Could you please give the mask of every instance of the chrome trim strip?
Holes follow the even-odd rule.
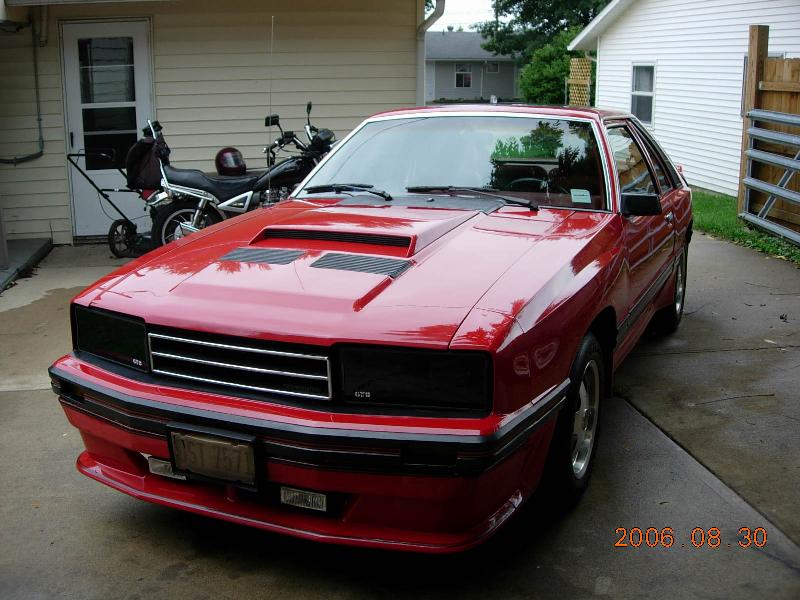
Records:
[[[167,371],[153,368],[151,372],[169,376],[219,385],[268,393],[275,393],[275,394],[324,400],[330,400],[328,396],[289,391],[241,384],[216,380],[212,379],[199,377]]]
[[[294,353],[231,345],[179,337],[155,333],[150,332],[147,336],[168,340],[219,348],[278,356],[328,361],[327,357],[323,356]]]
[[[195,363],[254,372],[274,375],[319,380],[328,380],[328,376],[324,375],[316,375],[268,369],[208,360],[190,357],[155,351],[151,351],[151,355],[156,356]]]

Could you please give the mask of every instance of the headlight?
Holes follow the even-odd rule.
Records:
[[[102,310],[90,309],[74,304],[73,315],[73,342],[76,350],[87,352],[112,361],[143,371],[148,371],[148,359],[146,330],[144,322],[135,318]]]
[[[488,354],[480,352],[456,351],[436,351],[371,347],[345,347],[340,349],[340,380],[341,400],[346,403],[357,403],[363,405],[408,407],[424,409],[464,410],[488,412],[491,407],[491,362]]]

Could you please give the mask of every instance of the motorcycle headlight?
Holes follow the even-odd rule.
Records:
[[[90,309],[74,304],[73,311],[73,345],[76,350],[93,354],[111,361],[146,372],[149,368],[148,361],[147,340],[145,324],[142,320],[104,310]]]
[[[414,349],[367,347],[346,347],[339,350],[341,400],[346,403],[373,406],[390,406],[426,409],[488,412],[491,408],[491,361],[488,353],[461,351],[433,351]]]

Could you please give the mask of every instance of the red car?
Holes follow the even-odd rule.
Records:
[[[644,126],[628,114],[593,109],[484,105],[397,110],[367,119],[333,150],[286,202],[220,224],[163,247],[104,277],[74,299],[71,310],[74,351],[50,367],[51,382],[69,421],[80,430],[86,449],[76,461],[80,472],[132,497],[314,541],[430,552],[457,552],[484,541],[517,511],[541,482],[566,501],[575,501],[588,484],[597,437],[598,412],[616,369],[654,317],[666,331],[677,327],[683,311],[687,252],[692,230],[691,193],[685,181]]]

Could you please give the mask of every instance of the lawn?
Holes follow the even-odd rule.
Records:
[[[749,227],[737,217],[737,201],[735,197],[696,191],[693,194],[694,230],[702,231],[715,237],[728,240],[738,244],[752,248],[770,255],[800,264],[800,248],[785,240]]]

